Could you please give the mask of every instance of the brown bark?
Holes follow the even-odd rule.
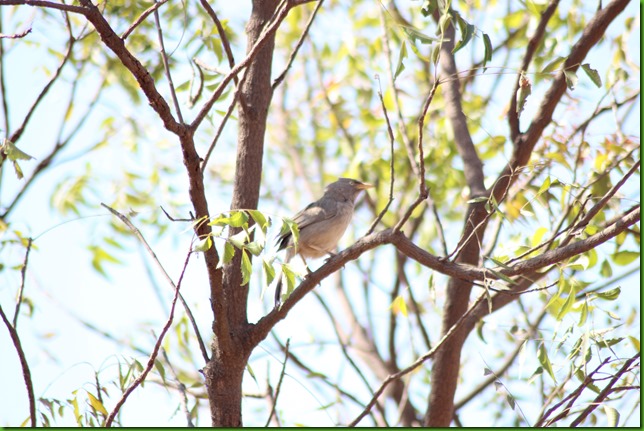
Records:
[[[214,336],[211,360],[205,370],[213,426],[242,426],[242,414],[241,409],[243,372],[252,348],[248,335],[249,326],[246,313],[248,290],[248,285],[242,285],[241,264],[241,252],[237,251],[234,259],[223,269],[223,296],[213,296],[213,309],[216,301],[223,300],[224,315],[215,313]],[[261,48],[250,63],[241,82],[238,92],[239,101],[238,106],[239,126],[234,186],[231,209],[255,209],[258,205],[267,114],[272,96],[271,81],[271,70],[274,42],[274,31],[265,39]],[[261,37],[276,9],[277,1],[255,0],[246,31],[248,36],[247,49],[248,54]],[[228,319],[225,325],[218,325],[219,319]],[[228,332],[222,334],[221,327],[226,327]]]
[[[471,328],[463,325],[437,353],[432,368],[431,391],[424,425],[439,427],[450,426],[454,413],[454,399],[460,368],[460,358],[462,346]],[[460,108],[460,98],[456,71],[451,50],[454,42],[454,28],[449,26],[446,36],[450,40],[442,46],[440,64],[448,80],[445,89],[446,110],[454,129],[455,142],[464,163],[465,176],[473,198],[481,191],[480,163],[471,142]],[[543,131],[551,122],[554,111],[566,89],[564,73],[561,72],[543,99],[541,106],[527,132],[516,137],[513,158],[501,174],[490,192],[499,203],[504,199],[510,186],[516,179],[521,167],[527,164],[537,141],[541,138]],[[608,26],[626,6],[630,0],[614,0],[598,13],[589,24],[577,43],[572,47],[571,52],[563,66],[567,71],[576,71],[590,49],[599,41]],[[478,265],[481,245],[487,222],[487,214],[481,203],[469,205],[463,234],[464,244],[455,262]],[[442,334],[446,333],[467,310],[472,286],[470,282],[452,277],[448,283],[444,309]],[[549,13],[553,12],[558,2],[552,1]],[[517,132],[518,125],[511,122],[514,136]],[[547,16],[542,19],[544,30]]]

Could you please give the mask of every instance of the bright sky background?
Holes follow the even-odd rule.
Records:
[[[92,323],[124,340],[137,333],[140,338],[134,341],[150,350],[166,318],[171,292],[154,268],[154,273],[165,302],[161,304],[149,283],[145,267],[151,263],[134,241],[127,242],[128,250],[117,255],[127,264],[108,267],[109,279],[102,278],[92,270],[86,250],[87,244],[100,242],[101,237],[110,232],[105,226],[112,216],[98,206],[100,202],[109,200],[109,195],[92,196],[96,208],[77,216],[61,216],[50,208],[50,199],[54,186],[73,171],[82,172],[89,159],[72,157],[94,143],[92,133],[98,114],[83,130],[76,147],[66,151],[64,159],[69,159],[38,180],[12,216],[13,228],[38,239],[30,256],[25,294],[36,304],[33,317],[19,316],[18,329],[31,369],[36,397],[69,398],[74,390],[84,388],[93,391],[94,370],[101,370],[101,378],[106,379],[115,372],[117,360],[132,356],[130,348],[104,339],[79,324],[77,317]],[[0,331],[0,425],[19,426],[28,416],[27,397],[19,363],[4,327]],[[150,425],[150,411],[160,421],[153,425],[186,426],[181,412],[170,416],[178,401],[176,393],[167,393],[151,383],[135,391],[122,411],[123,423],[129,426]],[[284,382],[284,390],[289,396],[279,401],[290,422],[332,427],[338,420],[322,410],[310,387],[313,383],[289,373]],[[12,123],[14,127],[40,87],[33,85],[43,75],[38,65],[42,57],[16,49],[7,72],[13,112],[18,114]],[[40,127],[30,128],[20,147],[38,159],[49,150],[61,114],[60,107],[66,100],[66,93],[54,87],[51,95],[39,109]],[[177,279],[193,234],[187,226],[169,223],[167,233],[158,239],[153,229],[139,226],[170,274]],[[290,336],[292,348],[307,349],[315,326],[329,321],[309,294],[277,328],[283,341]],[[182,290],[208,342],[211,315],[201,257],[194,255],[187,271]],[[272,357],[268,371],[264,361],[256,361],[262,367],[253,370],[262,385],[267,371],[275,384],[283,358],[269,340],[256,349],[252,359]],[[100,157],[91,156],[89,162],[96,175],[117,173],[124,167],[132,164],[122,153],[102,151]],[[5,271],[0,286],[0,303],[12,317],[15,294],[20,282],[18,273]],[[99,111],[127,116],[154,115],[146,106],[128,106],[121,103],[121,95],[115,92]],[[254,281],[250,299],[250,319],[257,320],[271,302],[272,292],[260,302],[260,284]],[[629,292],[620,299],[626,303],[640,304],[639,274],[635,274],[621,283]],[[236,3],[230,10],[220,15],[228,17],[239,32],[248,13],[249,2]],[[286,200],[293,208],[275,208],[268,202],[262,202],[259,207],[270,213],[286,216],[307,203]],[[257,415],[248,407],[245,411],[245,426],[262,426],[266,418],[261,409]],[[24,257],[15,247],[0,251],[4,263],[20,264]],[[40,40],[48,37],[46,21],[36,20],[29,38]],[[229,205],[227,199],[213,192],[209,195],[212,212],[225,210]],[[20,184],[6,171],[0,205],[13,193],[10,183]],[[595,49],[586,60],[603,71],[605,53]],[[630,133],[639,136],[639,106],[629,125]],[[169,135],[160,129],[149,133],[149,142],[168,139]],[[247,374],[243,385],[248,392],[262,391]],[[639,65],[639,41],[631,39],[632,53]],[[503,314],[499,313],[489,320],[489,325],[502,325]],[[202,425],[209,425],[207,405],[203,404]],[[637,3],[631,2],[625,16],[636,15]],[[359,211],[355,218],[360,226],[370,222]],[[471,343],[472,353],[487,348],[480,343]],[[67,422],[56,425],[75,425],[69,409],[66,414]],[[186,189],[181,172],[175,188]],[[259,406],[261,402],[245,399],[245,406]],[[350,269],[347,265],[346,280],[354,276]],[[481,352],[481,368],[488,358]],[[613,24],[609,30],[618,32],[619,24]],[[317,289],[331,288],[328,281]],[[351,242],[346,235],[341,248]],[[138,355],[140,362],[146,362],[146,356]],[[323,31],[322,23],[313,32]],[[533,95],[531,101],[539,100],[539,95]],[[291,403],[297,403],[298,408],[289,408]],[[224,10],[226,2],[216,5]],[[613,123],[607,118],[607,130]],[[326,355],[321,360],[335,360]],[[22,165],[28,171],[28,161]],[[13,30],[5,27],[5,34]],[[486,413],[481,411],[482,422]]]

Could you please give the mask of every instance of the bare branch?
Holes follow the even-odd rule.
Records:
[[[507,183],[514,181],[518,172],[517,168],[526,165],[536,144],[541,137],[545,128],[551,123],[553,114],[567,88],[564,70],[568,72],[575,72],[592,47],[594,47],[604,34],[608,26],[624,9],[630,0],[613,0],[596,14],[587,24],[582,35],[572,48],[558,75],[545,95],[540,106],[527,131],[516,138],[515,143],[515,149],[511,160],[499,177],[493,188],[492,193],[498,203],[504,199],[507,188]]]
[[[433,349],[427,352],[408,367],[398,372],[387,377],[375,393],[370,402],[362,413],[347,426],[351,427],[355,427],[364,417],[373,406],[389,384],[394,381],[413,371],[434,355],[456,331],[463,323],[465,319],[476,307],[485,298],[485,294],[481,294],[478,298],[452,327],[446,332]]]
[[[111,427],[112,423],[129,396],[145,379],[147,375],[153,368],[162,342],[173,321],[176,304],[180,294],[179,290],[192,253],[192,251],[188,251],[181,273],[175,289],[175,293],[173,298],[169,316],[156,342],[152,353],[144,370],[126,390],[106,419],[104,426],[107,427]]]
[[[172,99],[175,107],[175,111],[179,122],[183,123],[183,118],[171,75],[167,54],[165,50],[164,41],[159,17],[158,8],[153,10],[155,22],[157,28],[158,40],[160,48],[160,53],[164,67],[165,74],[168,81],[169,88]]]
[[[183,297],[178,291],[178,287],[167,272],[162,264],[137,227],[125,216],[103,203],[101,205],[117,217],[129,228],[146,250],[164,276],[169,285],[177,292],[184,308],[195,332],[202,355],[206,363],[210,360],[204,343],[193,315],[187,303]]]
[[[377,225],[386,213],[393,201],[393,193],[395,177],[394,162],[394,149],[395,139],[390,121],[384,101],[380,84],[379,75],[374,76],[378,82],[379,86],[377,93],[379,97],[384,116],[386,121],[388,134],[390,143],[390,174],[389,195],[387,203],[370,226],[365,235],[371,234]]]
[[[560,0],[551,0],[547,7],[542,13],[539,23],[535,32],[528,42],[527,48],[523,58],[522,64],[518,74],[514,89],[510,96],[510,108],[508,114],[508,119],[510,130],[511,141],[516,145],[516,140],[520,133],[519,114],[517,111],[517,95],[520,86],[521,74],[527,70],[537,49],[543,38],[548,22],[556,10]]]
[[[228,120],[232,114],[236,105],[238,100],[238,96],[237,89],[229,106],[226,113],[221,121],[221,122],[209,147],[201,165],[202,174],[207,167],[208,162],[213,151],[223,131]]]
[[[22,303],[23,295],[25,284],[26,276],[26,272],[28,264],[29,255],[32,247],[33,238],[29,237],[27,240],[25,255],[22,266],[20,271],[21,275],[21,282],[16,303],[13,320],[13,326],[17,331],[17,322],[20,309]]]
[[[285,78],[293,63],[296,56],[304,41],[307,36],[311,26],[316,16],[322,5],[324,0],[314,0],[318,2],[317,3],[302,33],[299,38],[297,43],[290,56],[286,67],[274,81],[272,85],[273,91],[280,85]]]
[[[24,118],[21,125],[13,132],[9,138],[10,141],[16,143],[20,138],[36,109],[42,101],[49,90],[61,75],[62,70],[71,58],[74,46],[76,41],[70,33],[67,43],[67,49],[61,60],[59,65],[47,83],[42,89],[32,104]],[[4,161],[4,154],[2,157]]]
[[[279,395],[283,379],[284,378],[286,365],[288,361],[289,355],[289,351],[290,339],[291,338],[287,339],[284,351],[285,356],[275,393],[271,400],[273,400],[270,413],[267,419],[265,426],[266,428],[270,424],[271,418],[276,414],[275,412],[277,400]]]
[[[149,15],[155,12],[164,4],[169,0],[157,0],[154,4],[142,13],[128,28],[121,36],[121,40],[125,40]]]
[[[220,37],[229,62],[229,66],[232,70],[235,64],[235,61],[229,41],[222,24],[217,15],[210,5],[206,0],[200,0],[201,5],[202,5],[215,24]],[[238,84],[238,80],[236,74],[233,78],[237,86]]]
[[[196,130],[199,125],[210,111],[215,102],[220,98],[230,81],[252,62],[264,46],[272,37],[276,32],[281,23],[290,11],[290,7],[283,7],[275,16],[271,23],[265,29],[257,41],[249,50],[245,58],[240,62],[236,64],[222,80],[213,93],[210,98],[203,106],[195,118],[189,126],[192,131]]]
[[[141,63],[126,47],[123,39],[116,34],[98,8],[89,0],[79,0],[83,6],[81,9],[83,14],[92,24],[100,36],[104,44],[117,56],[120,61],[130,72],[139,84],[149,103],[158,115],[163,123],[166,129],[180,136],[186,135],[190,133],[186,126],[176,121],[173,116],[168,104],[161,94],[157,90],[154,80],[148,71]]]
[[[26,5],[38,7],[42,7],[80,14],[84,15],[87,11],[86,7],[70,5],[62,3],[57,3],[52,1],[38,0],[0,0],[0,6],[7,5]]]
[[[615,373],[608,384],[604,388],[582,413],[577,418],[571,422],[570,427],[576,427],[597,407],[605,400],[612,391],[613,387],[624,374],[630,371],[630,368],[633,363],[640,358],[641,353],[637,352],[635,355],[626,361],[620,370]]]
[[[32,380],[30,371],[26,357],[21,345],[20,339],[16,330],[11,324],[3,310],[0,304],[0,315],[8,331],[21,365],[23,376],[28,394],[30,422],[32,427],[37,427],[36,414],[35,399]]]
[[[418,126],[418,143],[417,147],[418,151],[418,164],[419,170],[418,174],[419,190],[419,194],[417,198],[409,207],[402,218],[398,222],[394,228],[395,232],[399,231],[410,217],[413,212],[421,203],[427,199],[428,195],[428,191],[425,182],[425,175],[424,152],[423,146],[424,126],[425,117],[439,84],[439,81],[435,80],[433,85],[425,101],[417,122]]]
[[[23,38],[27,35],[32,31],[32,30],[31,26],[25,30],[21,32],[12,34],[4,34],[0,33],[0,39],[16,39]]]

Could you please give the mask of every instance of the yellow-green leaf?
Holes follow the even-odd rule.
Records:
[[[541,365],[548,373],[554,382],[556,383],[555,375],[554,374],[551,363],[548,356],[544,343],[541,343],[538,348],[538,359]]]
[[[395,298],[390,307],[394,313],[395,314],[401,313],[402,314],[407,318],[408,314],[406,303],[403,297],[399,295]]]
[[[242,260],[241,264],[242,278],[242,286],[247,284],[250,280],[252,272],[252,266],[249,255],[244,248],[242,251]]]
[[[93,408],[101,413],[106,416],[108,416],[108,413],[104,406],[102,402],[92,394],[89,392],[87,392],[88,398],[90,404]]]
[[[212,247],[212,240],[210,236],[209,235],[204,238],[194,243],[193,251],[198,252],[204,252],[208,250]]]

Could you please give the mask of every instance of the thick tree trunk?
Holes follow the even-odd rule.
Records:
[[[241,270],[241,253],[237,252],[233,261],[223,268],[223,315],[215,314],[214,335],[211,360],[204,370],[210,402],[212,425],[218,427],[242,427],[242,414],[241,410],[243,373],[252,348],[248,338],[249,328],[246,311],[247,307],[248,285],[242,285]],[[271,69],[274,45],[274,33],[272,33],[250,63],[238,89],[238,108],[239,126],[235,177],[231,209],[257,209],[262,171],[262,163],[267,114],[272,96],[271,81]],[[252,12],[246,30],[248,36],[247,53],[255,45],[274,13],[277,5],[276,0],[254,0]],[[219,319],[225,319],[224,325],[220,323]]]

